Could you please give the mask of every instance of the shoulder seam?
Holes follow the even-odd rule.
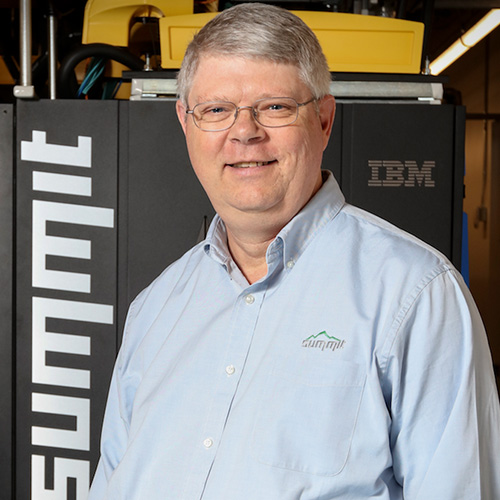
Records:
[[[397,314],[392,322],[384,344],[384,346],[389,343],[388,349],[383,349],[383,358],[380,362],[382,376],[385,377],[389,358],[391,353],[398,338],[402,326],[406,318],[419,297],[426,288],[439,277],[446,273],[453,273],[454,269],[447,264],[441,264],[428,273],[408,294]]]

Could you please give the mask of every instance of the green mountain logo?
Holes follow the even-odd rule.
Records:
[[[333,336],[328,335],[326,331],[323,331],[315,335],[312,335],[302,341],[302,347],[309,348],[315,348],[323,350],[321,351],[328,350],[334,351],[343,348],[346,342],[346,341]]]
[[[333,336],[329,336],[326,332],[327,331],[323,331],[315,335],[312,335],[306,339],[305,340],[304,342],[306,342],[312,339],[316,339],[321,336],[323,336],[327,338],[328,339],[338,341],[340,342],[341,340]]]

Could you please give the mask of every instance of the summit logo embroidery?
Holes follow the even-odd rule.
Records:
[[[338,349],[342,349],[345,345],[345,341],[337,338],[333,336],[329,336],[325,330],[317,334],[309,336],[308,338],[302,341],[302,347],[309,348],[314,348],[321,349],[323,352],[325,349],[334,351]]]

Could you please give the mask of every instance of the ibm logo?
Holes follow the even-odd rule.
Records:
[[[416,161],[378,160],[369,160],[368,165],[371,171],[371,177],[368,181],[368,187],[416,187],[435,188],[435,182],[433,178],[433,170],[436,166],[436,161],[424,161],[420,169]]]

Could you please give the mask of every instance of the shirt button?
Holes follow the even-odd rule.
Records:
[[[292,260],[290,260],[286,263],[286,267],[289,269],[293,268],[295,264],[294,260],[290,259]]]
[[[253,304],[255,300],[255,297],[252,295],[250,294],[245,297],[245,302],[249,305]]]
[[[225,370],[228,376],[229,375],[233,375],[235,372],[235,367],[232,365],[228,365]]]
[[[210,438],[208,438],[203,441],[203,446],[204,444],[205,448],[210,448],[213,444],[213,440]]]

